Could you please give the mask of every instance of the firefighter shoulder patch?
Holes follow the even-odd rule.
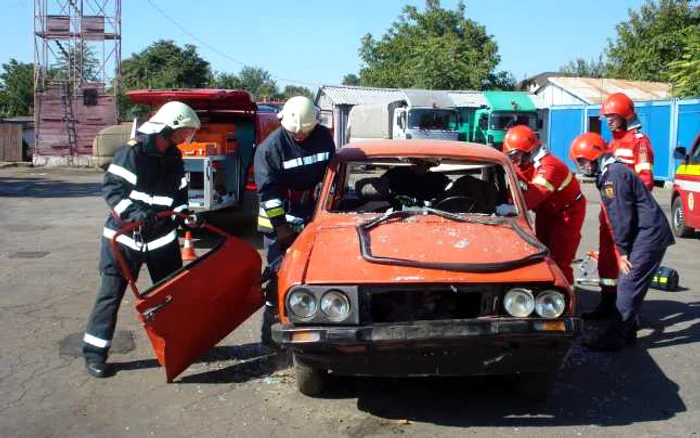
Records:
[[[602,192],[602,196],[603,196],[608,199],[614,199],[615,195],[615,191],[613,182],[611,181],[606,181],[603,186]]]

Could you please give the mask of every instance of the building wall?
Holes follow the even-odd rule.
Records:
[[[547,84],[540,88],[536,94],[542,101],[547,108],[555,105],[568,105],[583,104],[584,102],[570,93],[557,86],[551,84]]]
[[[672,158],[673,150],[680,145],[689,146],[700,131],[700,99],[678,100],[670,100],[639,102],[634,103],[643,126],[642,130],[651,140],[655,158],[654,169],[655,179],[664,181],[673,179],[675,169],[678,163]],[[550,108],[549,125],[549,143],[551,152],[566,161],[572,169],[576,166],[568,157],[568,150],[574,138],[584,132],[598,130],[606,140],[610,140],[612,136],[606,124],[599,121],[600,105],[574,105],[570,106],[555,106]]]

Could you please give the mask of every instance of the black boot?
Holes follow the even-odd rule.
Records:
[[[608,329],[599,336],[591,340],[587,340],[583,342],[583,346],[591,350],[598,351],[617,352],[622,350],[626,346],[626,341],[621,329],[621,324],[618,322],[614,322]]]
[[[85,359],[85,366],[87,374],[93,377],[98,378],[105,378],[111,376],[111,369],[107,363],[103,360],[93,359]]]
[[[600,301],[596,308],[593,311],[582,313],[581,317],[585,320],[606,320],[613,319],[616,315],[616,295],[611,293],[602,292]]]
[[[275,307],[265,305],[264,308],[261,331],[261,340],[262,344],[273,348],[276,344],[273,342],[271,334],[271,326],[277,322],[278,322],[278,315]]]

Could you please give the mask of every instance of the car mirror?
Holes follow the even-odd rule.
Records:
[[[673,154],[673,158],[677,160],[685,160],[687,157],[687,151],[685,147],[681,146],[675,148]]]

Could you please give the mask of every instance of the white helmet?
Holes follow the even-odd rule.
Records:
[[[318,122],[317,110],[312,101],[308,98],[304,96],[296,96],[289,99],[284,105],[282,109],[277,116],[281,121],[281,125],[288,131],[294,134],[304,133],[308,134],[314,129]]]
[[[190,128],[199,129],[201,125],[199,118],[194,110],[189,106],[181,102],[175,101],[171,101],[166,103],[146,122],[139,127],[138,131],[144,134],[153,134],[160,133],[166,126],[173,130],[183,128]]]

